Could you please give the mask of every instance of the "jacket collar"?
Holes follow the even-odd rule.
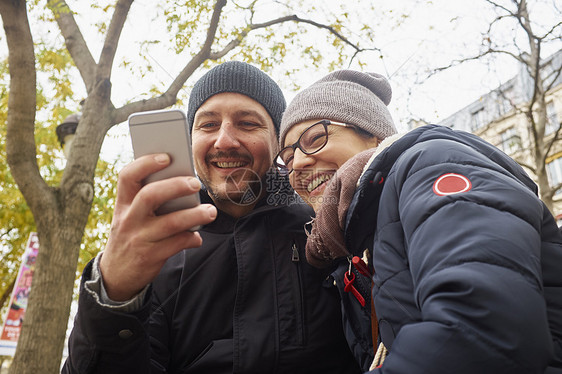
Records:
[[[400,156],[417,143],[439,139],[449,140],[460,143],[475,149],[524,184],[537,195],[537,186],[517,163],[498,149],[475,135],[461,131],[456,131],[448,127],[437,125],[427,125],[415,129],[399,136],[394,136],[384,140],[366,165],[358,182],[357,188],[346,217],[345,230],[345,240],[347,248],[354,249],[363,245],[367,234],[371,235],[375,227],[381,193],[387,177],[390,171]]]
[[[369,241],[375,228],[380,200],[380,196],[388,175],[395,162],[403,152],[419,141],[419,139],[426,131],[441,126],[433,125],[427,125],[403,134],[396,134],[383,140],[365,166],[362,174],[357,183],[357,188],[346,217],[344,240],[348,249],[352,254],[361,256],[360,252],[373,243]]]

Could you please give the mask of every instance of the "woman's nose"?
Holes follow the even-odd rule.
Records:
[[[312,155],[308,155],[303,152],[298,148],[296,148],[294,152],[293,159],[293,163],[292,168],[295,170],[300,170],[304,169],[312,164],[314,159]]]

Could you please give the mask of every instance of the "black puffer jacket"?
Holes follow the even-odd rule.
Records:
[[[304,204],[270,205],[287,202],[272,195],[250,214],[237,220],[220,212],[217,220],[201,229],[203,244],[201,248],[185,250],[168,261],[153,284],[143,309],[133,314],[119,313],[100,307],[88,292],[81,291],[79,311],[70,341],[70,355],[63,372],[68,373],[354,373],[361,372],[349,350],[341,328],[341,315],[337,291],[331,282],[326,281],[327,273],[307,265],[304,254],[305,235],[302,228],[313,212]],[[89,279],[90,267],[84,271],[84,280]]]
[[[537,196],[536,186],[518,165],[496,148],[472,135],[438,126],[429,126],[409,132],[375,157],[362,177],[347,215],[346,230],[346,246],[359,257],[365,248],[372,249],[375,274],[373,294],[379,325],[380,337],[390,352],[384,364],[372,373],[562,373],[562,238],[552,216]],[[347,334],[354,346],[361,337]],[[360,320],[360,316],[345,318]]]

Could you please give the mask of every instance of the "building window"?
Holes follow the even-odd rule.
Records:
[[[551,187],[554,187],[562,183],[562,157],[558,157],[560,158],[555,159],[546,165],[547,173]],[[562,192],[562,190],[558,190],[557,193]]]
[[[514,127],[512,127],[499,134],[501,139],[499,147],[507,154],[512,154],[521,148],[521,139],[518,133]]]
[[[513,88],[514,87],[510,86],[499,91],[497,102],[499,115],[502,116],[506,114],[512,110],[513,106],[511,100],[513,96]]]
[[[502,116],[508,113],[509,113],[512,108],[511,102],[507,98],[503,97],[502,97],[499,102],[498,107],[498,111],[500,116]]]
[[[477,130],[485,125],[484,120],[484,109],[482,108],[472,113],[471,122],[471,128],[472,132]]]
[[[554,102],[550,101],[551,102],[548,102],[546,107],[547,121],[545,128],[545,135],[548,135],[555,132],[558,128],[560,125]]]

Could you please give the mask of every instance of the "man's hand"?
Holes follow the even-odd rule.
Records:
[[[167,154],[155,154],[141,157],[125,167],[119,174],[115,209],[109,238],[100,262],[100,268],[105,288],[110,299],[117,301],[123,301],[131,299],[155,278],[168,258],[186,248],[199,247],[203,243],[199,233],[188,231],[194,226],[207,224],[215,219],[217,212],[215,207],[209,204],[202,204],[194,208],[182,210],[159,216],[155,216],[155,211],[164,201],[199,192],[201,185],[195,177],[177,177],[142,185],[142,181],[149,175],[168,166],[171,160]]]

